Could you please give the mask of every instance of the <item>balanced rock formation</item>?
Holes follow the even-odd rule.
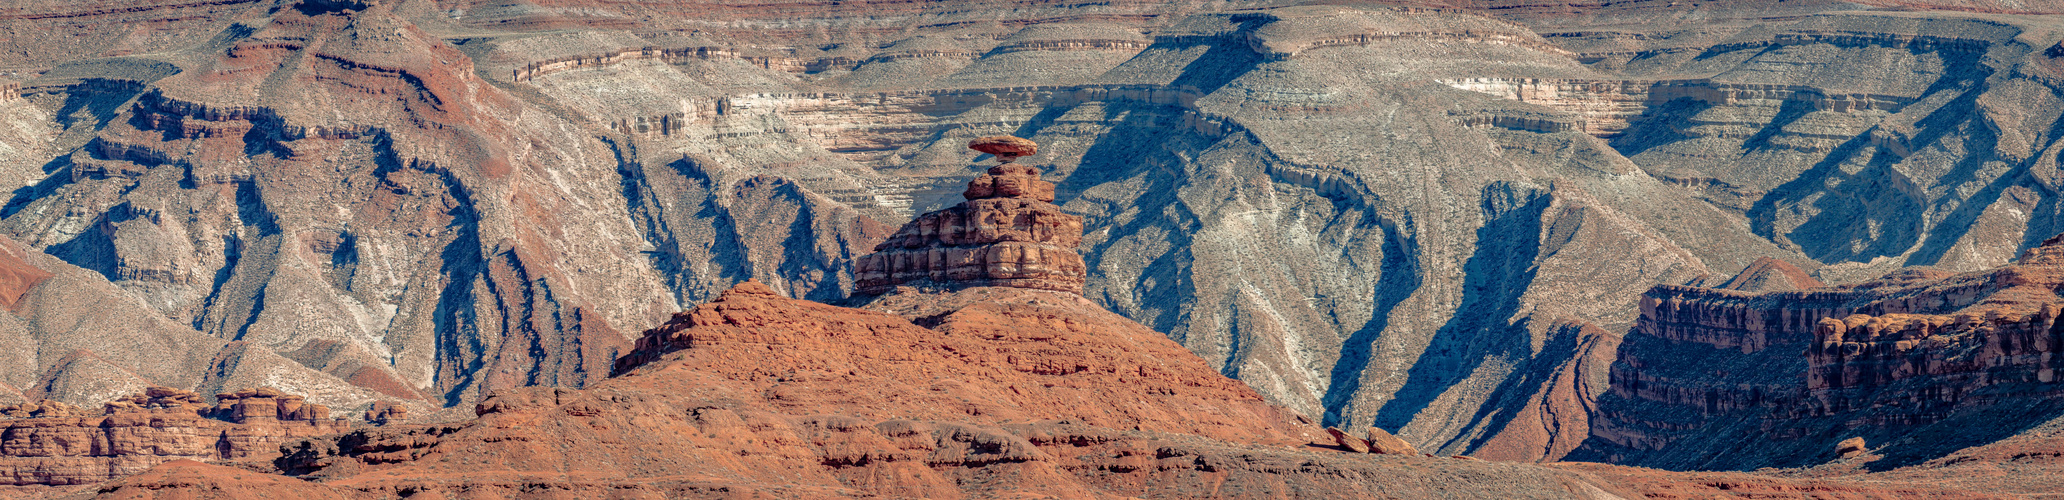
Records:
[[[492,390],[598,381],[630,337],[608,325],[648,327],[751,276],[789,296],[831,300],[854,292],[851,264],[894,228],[966,183],[965,130],[1039,140],[1040,169],[1088,224],[1082,258],[1102,271],[1083,293],[1170,337],[1279,402],[1348,430],[1378,425],[1437,453],[1487,457],[1483,435],[1530,435],[1501,457],[1559,456],[1563,434],[1581,436],[1588,363],[1551,324],[1628,325],[1633,301],[1652,286],[1771,255],[1802,266],[1913,262],[1961,272],[2005,263],[2031,235],[2059,230],[2058,99],[2057,2],[2021,0],[1721,0],[1694,2],[1383,2],[1275,7],[1309,2],[772,2],[710,7],[707,2],[544,2],[38,0],[8,3],[1,64],[21,86],[0,96],[0,177],[13,181],[0,232],[26,245],[26,261],[57,276],[0,265],[0,300],[25,289],[18,307],[41,318],[0,325],[0,344],[34,356],[0,356],[0,399],[56,399],[84,406],[155,383],[197,388],[223,370],[209,359],[237,360],[232,387],[296,377],[318,403],[357,408],[375,399],[466,408]],[[139,322],[91,317],[88,329],[55,320],[63,303],[129,303]]]
[[[278,454],[278,445],[285,440],[338,432],[348,427],[343,422],[327,419],[328,408],[304,403],[301,396],[283,394],[270,388],[250,389],[231,394],[213,407],[204,406],[196,393],[175,388],[149,387],[143,392],[109,401],[97,415],[54,401],[0,408],[0,448],[0,486],[91,484],[138,473],[164,462],[183,459],[202,460],[259,459]]]
[[[1086,276],[1086,264],[1074,248],[1082,242],[1083,218],[1066,213],[1054,204],[1054,184],[1041,180],[1039,169],[1013,162],[1017,157],[1037,153],[1037,144],[1025,139],[1003,136],[972,140],[968,147],[994,155],[1000,163],[969,183],[963,196],[968,200],[951,208],[919,216],[876,247],[874,253],[858,259],[854,282],[859,294],[876,295],[887,293],[899,286],[957,288],[992,286],[1038,289],[1080,293]]]

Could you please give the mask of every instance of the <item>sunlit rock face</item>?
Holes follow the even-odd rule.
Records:
[[[856,262],[855,284],[860,294],[880,295],[901,286],[954,288],[997,286],[1081,293],[1086,269],[1076,249],[1082,239],[1082,218],[1067,213],[1054,204],[1054,184],[1040,179],[1038,169],[1013,162],[1017,157],[1037,153],[1037,144],[1020,138],[1002,137],[975,141],[970,148],[995,155],[1001,164],[988,169],[986,174],[970,181],[963,195],[967,201],[953,207],[919,216]]]
[[[1591,428],[1594,437],[1574,457],[1674,468],[1741,469],[1814,465],[1837,457],[1830,443],[1859,436],[1881,457],[1880,467],[1916,464],[1965,448],[1992,443],[2064,414],[2064,406],[2054,402],[2064,391],[2057,372],[2064,367],[2064,332],[2057,323],[2064,301],[2056,292],[2064,283],[2064,238],[2052,238],[2005,267],[1959,274],[1919,270],[1899,271],[1865,283],[1808,289],[1753,292],[1682,286],[1659,286],[1643,296],[1641,318],[1621,346]],[[1680,422],[1703,422],[1697,427],[1681,427]]]
[[[304,396],[284,393],[268,387],[250,388],[216,395],[214,404],[203,403],[204,397],[191,391],[165,387],[150,387],[89,410],[51,400],[0,407],[0,486],[93,484],[142,472],[160,463],[177,460],[267,460],[280,456],[279,444],[296,439],[339,432],[350,427],[349,423],[330,417],[328,407],[306,403]],[[0,490],[0,494],[31,494],[35,492]]]

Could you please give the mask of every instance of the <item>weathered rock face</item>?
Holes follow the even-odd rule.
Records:
[[[1578,456],[1673,468],[1744,468],[1809,465],[1832,459],[1832,443],[1858,437],[1893,466],[1934,459],[1959,448],[1987,443],[2064,413],[2064,387],[2056,375],[2064,366],[2064,335],[2055,318],[2064,313],[2064,264],[2046,258],[2064,248],[2056,239],[2026,253],[2020,262],[1992,270],[1953,275],[1908,270],[1866,283],[1801,291],[1749,293],[1691,287],[1658,287],[1643,298],[1643,316],[1620,349],[1620,361],[1613,366],[1610,395],[1601,401],[1587,450]]]
[[[1054,204],[1054,184],[1040,179],[1038,169],[1013,162],[1017,157],[1037,153],[1037,144],[1015,137],[981,138],[969,144],[970,148],[995,155],[1001,164],[968,183],[963,204],[919,216],[878,245],[875,253],[861,257],[856,263],[855,284],[858,293],[873,295],[887,294],[900,286],[926,286],[952,289],[970,287],[1013,287],[1081,293],[1087,269],[1075,248],[1082,242],[1083,218],[1065,212]]]
[[[284,394],[267,386],[216,395],[217,402],[213,407],[202,411],[202,416],[242,424],[269,421],[327,422],[331,420],[329,408],[323,405],[306,403],[305,396]]]
[[[72,485],[97,483],[142,472],[160,463],[181,459],[210,460],[262,459],[278,455],[282,441],[342,431],[349,426],[327,417],[328,408],[305,403],[302,396],[283,394],[271,388],[238,391],[211,408],[202,404],[199,396],[191,391],[152,386],[143,392],[118,399],[88,416],[74,407],[64,412],[62,402],[0,407],[0,438],[0,485]]]

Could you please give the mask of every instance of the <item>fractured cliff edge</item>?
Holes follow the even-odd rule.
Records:
[[[307,402],[303,396],[285,394],[270,388],[247,389],[216,395],[217,403],[208,406],[192,391],[152,386],[143,392],[107,402],[100,411],[90,411],[52,400],[0,407],[0,485],[67,485],[90,484],[139,473],[157,464],[175,460],[246,460],[278,455],[278,445],[288,440],[338,432],[350,427],[345,421],[331,418],[329,408]]]
[[[1037,145],[1028,140],[1012,137],[985,137],[970,143],[970,148],[996,155],[1001,164],[987,170],[987,174],[970,181],[961,204],[916,218],[856,262],[855,281],[859,295],[884,295],[899,286],[933,286],[953,289],[984,286],[1026,288],[1081,293],[1087,267],[1075,248],[1082,242],[1083,218],[1066,213],[1051,202],[1055,199],[1053,183],[1041,180],[1038,169],[1013,162],[1017,156],[1036,154]]]
[[[1849,456],[1829,451],[1836,442],[1861,437],[1886,461],[1873,467],[1908,465],[1997,440],[2064,413],[2064,387],[2056,373],[2064,367],[2064,325],[2057,321],[2064,310],[2064,238],[2052,238],[2002,268],[1958,274],[1915,267],[1854,285],[1756,292],[1671,285],[1656,286],[1642,298],[1640,318],[1622,346],[1585,451],[1572,457],[1667,468],[1728,469],[1807,466]],[[1754,266],[1743,273],[1771,274]]]

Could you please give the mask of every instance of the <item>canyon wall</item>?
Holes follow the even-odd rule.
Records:
[[[91,485],[138,473],[170,460],[239,460],[264,459],[280,456],[279,445],[291,440],[339,432],[350,427],[341,420],[332,420],[326,407],[306,403],[304,396],[284,394],[268,387],[217,395],[214,406],[204,405],[194,392],[154,386],[144,392],[121,398],[91,412],[53,400],[0,407],[0,479],[0,485]]]
[[[2064,407],[2051,402],[2061,389],[2055,374],[2060,362],[2051,355],[2061,344],[2056,319],[2064,299],[2057,296],[2064,246],[2054,238],[2004,268],[1960,274],[1910,269],[1861,284],[1796,291],[1745,292],[1682,286],[1658,286],[1643,297],[1643,316],[1621,347],[1608,394],[1600,399],[1591,440],[1574,456],[1671,468],[1740,469],[1813,465],[1835,459],[1833,442],[1859,436],[1881,460],[1874,468],[1910,465],[2011,436],[2063,414]]]

